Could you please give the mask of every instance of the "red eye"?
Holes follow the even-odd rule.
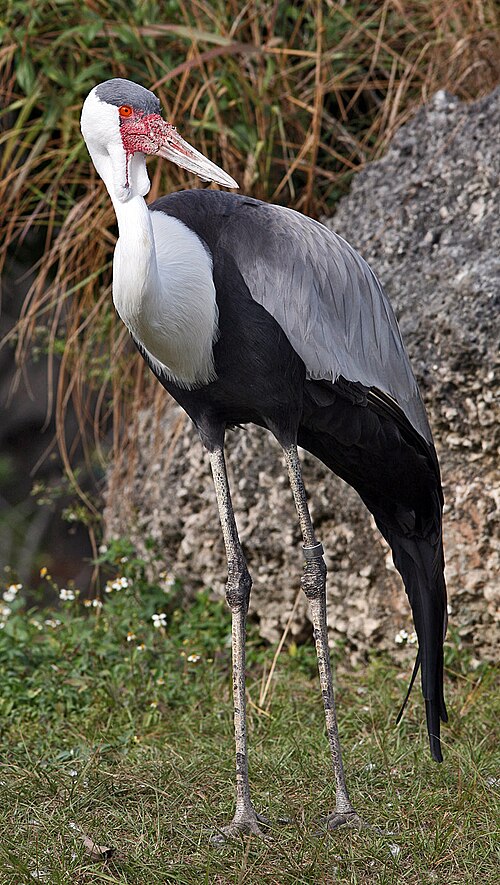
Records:
[[[131,107],[129,106],[120,106],[119,109],[119,115],[124,118],[128,118],[132,116],[133,115],[133,111]]]

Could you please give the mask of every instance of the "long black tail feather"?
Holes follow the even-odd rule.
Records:
[[[394,563],[402,577],[411,606],[419,644],[419,649],[408,691],[398,721],[404,709],[420,664],[421,672],[422,691],[425,701],[427,725],[432,758],[439,763],[443,760],[440,739],[440,722],[448,720],[443,689],[443,645],[447,621],[446,592],[442,564],[442,548],[440,536],[433,544],[427,539],[402,537],[387,529],[377,521],[380,529],[392,548]]]

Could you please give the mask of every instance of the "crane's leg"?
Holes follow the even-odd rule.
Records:
[[[248,777],[245,677],[245,659],[246,619],[252,582],[239,539],[232,505],[223,450],[221,446],[211,453],[211,464],[227,558],[228,576],[226,588],[226,598],[232,613],[232,647],[234,722],[236,750],[236,809],[232,823],[223,828],[220,835],[215,837],[213,841],[222,841],[239,833],[250,833],[266,838],[259,827],[259,823],[268,824],[267,820],[256,813],[251,802]]]
[[[347,790],[342,761],[336,714],[328,640],[326,608],[326,567],[324,562],[322,545],[317,541],[308,507],[300,463],[296,446],[292,445],[283,449],[288,471],[290,483],[298,515],[303,538],[303,547],[305,560],[302,587],[309,601],[316,647],[320,684],[323,698],[328,736],[336,785],[336,802],[335,811],[326,817],[326,829],[334,829],[343,824],[360,827],[361,822],[351,803]]]

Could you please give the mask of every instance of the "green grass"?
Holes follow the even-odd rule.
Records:
[[[274,821],[269,843],[247,837],[215,848],[209,836],[230,819],[233,808],[233,744],[230,687],[230,615],[224,604],[203,594],[185,611],[179,587],[166,585],[164,575],[148,583],[145,567],[126,546],[116,545],[105,557],[116,562],[129,585],[105,594],[103,608],[86,607],[79,598],[61,603],[58,612],[26,608],[20,589],[0,632],[1,725],[0,752],[0,883],[12,885],[33,881],[141,885],[160,883],[392,883],[496,883],[499,756],[495,731],[500,713],[494,668],[471,669],[469,655],[452,642],[447,648],[450,725],[444,729],[445,764],[438,766],[429,758],[421,701],[416,690],[403,724],[395,729],[394,719],[408,676],[386,657],[374,656],[365,667],[354,670],[338,665],[337,698],[347,774],[354,805],[365,820],[382,829],[318,833],[318,816],[332,809],[334,795],[312,644],[285,649],[280,656],[263,710],[258,699],[275,650],[263,647],[252,627],[249,632],[249,679],[250,774],[254,805]],[[99,844],[115,848],[112,859],[93,861],[87,855],[77,826]],[[162,612],[167,614],[167,627],[155,630],[151,615]]]

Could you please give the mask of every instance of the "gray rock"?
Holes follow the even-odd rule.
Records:
[[[497,657],[500,646],[500,605],[498,507],[500,497],[496,457],[498,449],[498,387],[499,183],[500,90],[471,105],[441,91],[398,132],[385,156],[359,173],[332,220],[327,222],[362,253],[380,277],[395,308],[430,416],[441,462],[446,500],[445,542],[452,625],[480,659]],[[152,538],[165,553],[165,568],[182,579],[188,592],[207,585],[222,595],[225,581],[225,559],[207,458],[189,423],[175,404],[169,402],[159,427],[156,410],[144,411],[137,420],[137,445],[110,470],[105,521],[108,536],[128,535],[147,559],[146,539]],[[329,618],[332,640],[343,639],[352,660],[362,657],[370,646],[400,651],[394,637],[401,627],[412,633],[409,606],[387,548],[356,494],[309,455],[303,452],[304,473],[317,533],[325,545],[329,579]],[[259,428],[250,427],[227,434],[228,459],[238,524],[254,582],[250,612],[258,618],[261,634],[272,641],[280,637],[295,605],[301,572],[300,534],[279,448],[273,439]],[[309,631],[306,603],[300,596],[291,621],[291,635],[300,636]]]

